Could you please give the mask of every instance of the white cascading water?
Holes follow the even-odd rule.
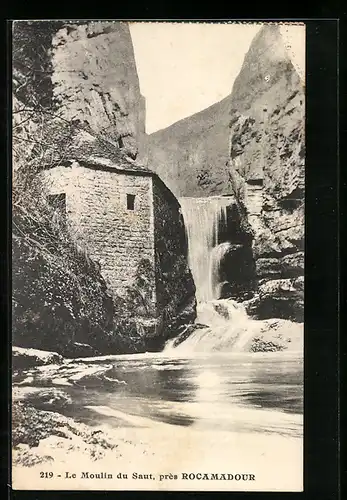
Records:
[[[245,348],[248,342],[253,336],[256,330],[261,326],[258,321],[251,320],[248,316],[243,305],[229,299],[220,299],[198,304],[197,309],[197,323],[208,325],[208,327],[196,329],[186,340],[174,347],[176,339],[172,339],[168,341],[165,348],[165,352],[177,355],[188,353],[206,353],[215,351],[236,352],[242,352]]]
[[[207,327],[197,328],[184,340],[180,343],[178,338],[171,339],[165,344],[164,355],[176,356],[189,355],[197,353],[226,352],[240,353],[249,350],[254,337],[263,335],[264,331],[272,331],[274,326],[270,320],[259,321],[249,318],[245,309],[244,305],[230,299],[219,299],[222,284],[219,276],[220,264],[223,257],[229,250],[231,243],[227,242],[218,244],[218,231],[220,226],[226,223],[226,208],[231,202],[231,198],[225,197],[212,197],[208,198],[181,198],[180,202],[188,238],[189,265],[193,275],[196,287],[197,307],[197,317],[196,322]],[[289,321],[281,320],[278,326],[278,334],[285,335],[292,329],[296,336],[300,336],[301,326],[293,324]]]
[[[218,232],[220,224],[226,224],[227,216],[226,208],[231,202],[231,197],[185,198],[180,198],[181,207],[188,238],[188,253],[189,265],[192,272],[196,288],[196,297],[198,302],[202,303],[219,298],[220,287],[219,278],[219,265],[223,256],[231,246],[229,242],[218,245]]]
[[[255,338],[270,335],[270,341],[273,336],[280,338],[291,336],[291,347],[298,351],[303,348],[303,324],[292,322],[288,320],[280,320],[275,318],[267,320],[256,320],[249,318],[243,304],[229,299],[220,299],[198,304],[196,322],[209,326],[202,328],[196,328],[186,339],[179,343],[177,338],[171,339],[166,343],[164,354],[171,356],[187,356],[217,352],[222,353],[238,353],[249,352]]]
[[[222,287],[225,282],[220,282],[220,266],[223,258],[231,247],[231,242],[224,242],[219,244],[212,248],[209,259],[209,268],[208,273],[211,285],[212,294],[214,299],[220,299]]]
[[[175,347],[176,339],[169,340],[165,347],[165,352],[178,355],[183,352],[208,352],[226,349],[234,352],[242,350],[247,342],[250,321],[243,306],[232,300],[220,300],[220,294],[223,283],[220,282],[220,264],[224,256],[230,248],[231,242],[225,242],[218,244],[218,229],[227,223],[227,207],[232,201],[230,197],[210,197],[208,198],[181,198],[180,202],[188,238],[188,255],[189,265],[192,272],[196,287],[197,309],[197,323],[209,326],[205,328],[200,328],[195,331],[185,340]]]

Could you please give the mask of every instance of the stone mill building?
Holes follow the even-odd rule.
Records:
[[[78,245],[83,248],[93,260],[99,263],[101,272],[115,300],[126,297],[134,301],[134,314],[146,333],[157,335],[164,330],[195,319],[195,286],[188,266],[187,253],[187,241],[179,202],[157,174],[116,150],[111,153],[100,147],[98,140],[83,131],[83,140],[88,137],[88,151],[79,148],[66,159],[44,170],[43,177],[50,202],[58,207],[65,220],[70,233]]]

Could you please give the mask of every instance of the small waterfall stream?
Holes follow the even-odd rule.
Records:
[[[175,357],[217,352],[222,353],[242,353],[251,351],[254,339],[263,339],[271,344],[278,343],[283,346],[279,350],[285,349],[291,351],[302,352],[303,346],[303,324],[281,319],[256,320],[249,317],[243,304],[230,299],[220,299],[202,303],[198,303],[196,323],[207,327],[196,327],[187,337],[184,332],[178,337],[168,340],[164,349],[164,354]]]
[[[193,275],[196,287],[196,293],[197,301],[202,303],[219,298],[220,287],[219,278],[219,264],[223,256],[229,249],[230,243],[226,242],[219,244],[219,227],[227,222],[227,206],[231,204],[232,197],[227,197],[215,196],[217,197],[197,198],[180,198],[180,202],[188,238],[189,265]]]
[[[206,353],[216,351],[243,352],[248,343],[255,333],[259,332],[260,328],[264,325],[260,322],[249,318],[243,305],[233,300],[227,299],[220,299],[198,304],[197,313],[197,323],[208,325],[206,328],[198,328],[185,340],[177,345],[177,339],[172,339],[167,342],[165,349],[166,353],[169,351],[177,355],[194,352]]]
[[[279,340],[289,333],[296,339],[300,338],[302,326],[293,324],[289,321],[283,320],[254,320],[249,317],[243,304],[231,299],[220,299],[222,284],[220,277],[220,266],[223,258],[232,246],[232,242],[228,241],[221,242],[220,230],[226,229],[227,221],[227,208],[232,202],[232,197],[209,197],[207,198],[180,198],[180,202],[188,238],[188,255],[189,265],[193,275],[196,287],[197,309],[197,328],[187,335],[185,331],[178,337],[169,340],[164,348],[164,352],[174,356],[193,353],[209,353],[214,351],[239,353],[250,350],[254,338],[266,336],[271,340],[274,334]],[[297,341],[296,346],[301,344]]]

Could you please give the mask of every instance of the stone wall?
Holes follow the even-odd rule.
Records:
[[[67,221],[71,234],[78,244],[86,249],[89,256],[100,264],[102,274],[110,289],[114,294],[123,295],[127,287],[131,286],[135,280],[140,262],[145,260],[154,266],[153,206],[152,201],[152,178],[148,175],[139,175],[82,167],[76,162],[69,166],[60,166],[43,172],[46,186],[50,194],[66,193],[66,205]],[[127,210],[127,194],[135,194],[135,201],[134,210]],[[155,303],[155,287],[153,282],[152,287],[152,302]]]
[[[188,264],[188,243],[183,218],[178,201],[171,192],[159,178],[155,176],[153,182],[154,221],[155,235],[155,253],[156,275],[157,301],[158,314],[161,318],[163,335],[167,338],[174,334],[180,326],[194,322],[196,315],[195,285]]]

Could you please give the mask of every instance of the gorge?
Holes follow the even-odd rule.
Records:
[[[303,418],[304,86],[286,50],[277,24],[265,24],[254,38],[230,94],[207,109],[147,136],[145,129],[145,100],[141,93],[129,26],[125,21],[16,21],[14,31],[13,163],[12,320],[13,339],[12,356],[12,460],[14,489],[42,488],[39,471],[69,470],[79,478],[86,470],[114,472],[115,462],[125,477],[137,470],[144,474],[180,475],[183,469],[195,474],[202,470],[228,474],[234,465],[258,478],[248,488],[263,491],[301,490]],[[158,483],[137,480],[131,489],[182,489],[182,483],[164,480]],[[206,481],[208,489],[244,489],[240,483]],[[128,489],[131,483],[97,481],[96,489]],[[70,480],[69,489],[87,489],[91,484]],[[67,487],[57,474],[53,487],[59,491]],[[183,488],[197,489],[196,483],[187,481]]]
[[[305,87],[302,76],[294,65],[278,25],[269,23],[260,29],[251,44],[230,94],[221,101],[198,113],[145,137],[145,142],[140,153],[144,162],[152,165],[179,198],[202,198],[231,196],[234,202],[229,208],[228,225],[232,220],[233,229],[229,228],[220,241],[242,246],[242,252],[247,263],[243,267],[247,269],[239,285],[240,293],[235,295],[230,288],[230,282],[223,286],[223,296],[247,301],[246,309],[253,318],[264,319],[274,317],[303,322],[304,231],[305,121],[304,117]],[[248,298],[242,296],[245,288],[249,290]]]
[[[161,297],[159,316],[166,318],[154,349],[160,349],[166,339],[194,329],[195,310],[194,289],[198,305],[220,299],[236,300],[254,320],[274,319],[301,322],[303,318],[303,288],[304,86],[289,56],[277,25],[264,25],[253,40],[230,95],[207,109],[148,136],[145,132],[145,101],[141,94],[129,29],[126,23],[100,22],[57,22],[42,25],[39,53],[32,51],[28,40],[36,30],[35,22],[26,22],[19,28],[17,57],[14,61],[14,103],[16,113],[22,102],[29,107],[41,97],[42,117],[50,109],[54,109],[57,117],[45,124],[45,133],[58,142],[49,171],[57,169],[61,185],[65,160],[114,162],[134,171],[154,170],[177,197],[186,232],[186,242],[172,243],[168,254],[168,245],[164,243],[165,235],[172,240],[169,221],[164,213],[159,215],[162,237],[156,258],[161,264],[159,284]],[[138,333],[150,319],[130,308],[134,321],[120,317],[120,323],[130,320],[133,340],[126,342],[126,349],[146,349],[146,339]],[[92,215],[82,223],[80,205],[76,206],[80,223],[74,225],[73,237],[79,246],[83,240],[94,241],[88,236],[78,235],[81,227],[90,225]],[[40,121],[21,112],[17,115],[25,120],[24,133],[31,134]],[[124,300],[114,295],[115,308],[106,312],[107,318],[124,310]],[[24,65],[30,65],[37,76],[26,85],[27,75]],[[86,337],[81,334],[74,343],[89,343],[93,333]],[[100,260],[101,279],[110,276],[111,260],[106,275]],[[51,161],[51,150],[43,152],[43,161]],[[195,289],[187,273],[187,263],[194,277]],[[105,337],[117,336],[117,325]],[[72,124],[67,134],[61,122]],[[89,193],[88,206],[95,206]],[[20,296],[20,281],[14,288]],[[64,157],[57,155],[65,145]],[[59,133],[64,139],[64,144],[59,144]],[[170,286],[170,280],[183,286]],[[111,255],[105,248],[108,261]],[[116,341],[117,347],[125,343]],[[73,208],[70,201],[69,215]]]

